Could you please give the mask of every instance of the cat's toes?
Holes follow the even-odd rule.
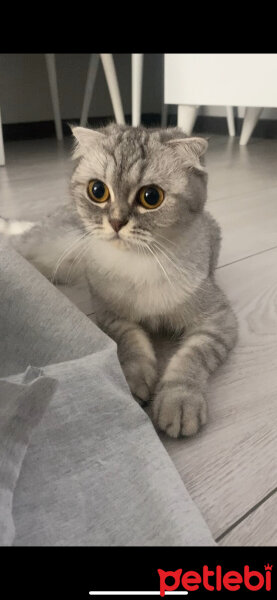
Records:
[[[128,384],[132,393],[138,401],[139,403],[143,405],[149,401],[157,380],[157,372],[156,363],[153,361],[130,360],[122,365],[123,370]]]
[[[207,403],[202,393],[198,390],[186,390],[184,386],[179,385],[175,387],[165,385],[158,389],[152,405],[153,417],[154,422],[160,430],[164,431],[171,437],[190,436],[196,434],[199,429],[207,420]]]

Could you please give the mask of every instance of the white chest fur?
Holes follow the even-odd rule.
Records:
[[[90,252],[87,256],[87,270],[89,279],[93,289],[103,300],[108,308],[123,317],[134,320],[140,320],[172,314],[180,305],[185,303],[187,297],[191,296],[194,288],[187,276],[173,266],[169,267],[167,263],[163,262],[161,257],[136,252],[124,249],[121,244],[116,244],[100,240],[94,241]]]

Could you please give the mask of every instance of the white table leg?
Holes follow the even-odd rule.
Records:
[[[163,85],[162,94],[162,98],[161,117],[161,127],[166,129],[167,125],[168,111],[168,107],[169,105],[164,103],[165,92],[164,87],[165,89],[165,64],[164,66],[165,58],[163,54],[162,74],[162,87]]]
[[[141,121],[141,107],[142,89],[143,67],[143,54],[132,54],[132,126],[136,126],[140,125]]]
[[[5,158],[4,147],[3,136],[2,127],[1,112],[1,108],[0,110],[0,166],[4,166],[5,164]]]
[[[122,104],[119,88],[114,62],[112,54],[100,54],[101,59],[103,66],[112,103],[116,121],[119,124],[125,124],[125,119]]]
[[[180,127],[184,130],[187,135],[191,135],[197,116],[199,108],[199,105],[178,105],[178,112],[177,121],[178,127]]]
[[[246,145],[249,140],[261,113],[264,107],[246,107],[244,119],[241,134],[240,141],[240,145]]]
[[[86,126],[88,117],[89,109],[94,88],[97,73],[99,62],[99,54],[95,53],[90,55],[89,67],[88,70],[84,97],[82,110],[81,114],[80,125],[84,127]]]
[[[54,114],[55,126],[57,139],[60,141],[63,139],[62,127],[59,101],[57,81],[56,73],[55,58],[55,54],[45,54],[45,57],[48,75],[51,97]]]
[[[230,138],[235,136],[235,127],[234,114],[234,110],[233,106],[226,106],[227,120],[228,130]]]

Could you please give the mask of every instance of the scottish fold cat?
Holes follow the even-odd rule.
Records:
[[[71,202],[40,224],[25,223],[20,225],[0,219],[0,230],[10,236],[17,249],[51,280],[64,282],[77,272],[85,273],[95,303],[97,321],[100,327],[117,342],[119,360],[132,393],[141,404],[151,401],[151,412],[155,426],[173,437],[194,435],[207,419],[206,389],[209,377],[226,359],[237,338],[237,322],[228,300],[215,281],[214,274],[220,246],[220,229],[212,216],[204,210],[207,193],[207,174],[203,159],[208,144],[205,139],[186,136],[180,128],[159,129],[134,128],[112,124],[99,130],[77,127],[72,128],[75,142],[73,158],[77,160],[70,184]],[[170,359],[161,377],[157,376],[157,359],[150,336],[160,331],[178,337],[178,348]]]

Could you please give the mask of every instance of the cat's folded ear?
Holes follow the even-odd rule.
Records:
[[[69,125],[73,135],[75,138],[76,142],[72,158],[75,159],[80,157],[83,155],[97,143],[98,143],[103,139],[104,135],[101,131],[95,130],[70,124]]]
[[[199,171],[206,171],[202,163],[201,158],[205,153],[208,147],[208,142],[206,139],[199,137],[183,137],[185,138],[177,137],[179,138],[171,139],[166,143],[172,145],[170,146],[175,146],[178,151],[183,153],[184,159],[186,159],[190,162],[192,162],[192,166],[196,167]]]
[[[199,137],[185,137],[183,138],[179,137],[170,140],[166,143],[171,144],[177,144],[184,148],[184,150],[191,152],[198,157],[204,155],[208,147],[208,142],[206,139]]]

